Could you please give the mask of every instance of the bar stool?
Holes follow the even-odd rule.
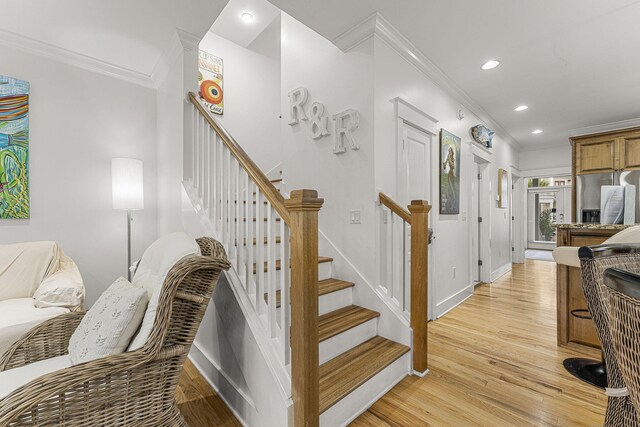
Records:
[[[613,345],[615,350],[619,366],[633,404],[637,412],[640,412],[640,275],[615,268],[605,270],[604,280],[608,297],[609,312],[611,317],[610,324]],[[640,271],[640,264],[634,270]]]
[[[618,364],[616,351],[613,342],[610,325],[611,320],[607,298],[607,287],[604,283],[604,271],[609,268],[620,268],[640,273],[640,245],[616,244],[605,244],[591,247],[581,247],[578,252],[581,263],[582,285],[589,311],[593,318],[602,347],[603,361],[606,367],[607,383],[605,393],[608,397],[604,427],[628,427],[640,425],[637,413],[629,397],[623,377]]]

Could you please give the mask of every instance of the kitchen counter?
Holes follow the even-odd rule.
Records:
[[[570,347],[584,345],[592,347],[600,347],[600,343],[592,320],[578,317],[571,314],[572,311],[586,309],[586,303],[582,287],[581,273],[579,268],[557,264],[557,320],[558,344]],[[630,226],[621,224],[573,223],[575,224],[557,224],[557,246],[567,246],[576,247],[596,245],[601,244],[610,237]]]
[[[603,230],[622,230],[629,227],[640,224],[629,225],[621,224],[610,224],[588,223],[569,223],[567,224],[556,224],[556,228],[561,229],[580,229]]]

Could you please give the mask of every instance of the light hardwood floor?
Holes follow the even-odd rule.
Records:
[[[527,260],[524,265],[514,265],[513,271],[493,283],[479,286],[473,296],[442,318],[429,324],[429,373],[425,378],[407,377],[354,422],[352,426],[602,426],[606,401],[602,392],[571,377],[562,366],[562,360],[567,357],[581,356],[598,358],[596,350],[577,351],[556,347],[555,262]],[[182,411],[191,427],[219,425],[232,426],[240,425],[229,410],[192,366],[188,363],[179,388],[178,399]]]

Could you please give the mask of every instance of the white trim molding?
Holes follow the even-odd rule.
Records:
[[[435,126],[438,122],[438,120],[426,113],[400,97],[397,97],[390,100],[394,107],[396,117],[432,135],[437,135],[437,130]]]
[[[0,44],[8,47],[17,49],[26,53],[42,57],[79,68],[122,80],[139,85],[151,88],[155,87],[149,75],[123,67],[50,44],[15,33],[0,29]]]
[[[601,133],[618,130],[635,127],[640,127],[640,118],[635,118],[637,119],[632,119],[620,121],[597,125],[574,129],[569,131],[569,135],[573,137],[578,136],[594,134]]]
[[[348,52],[369,39],[376,36],[417,69],[456,100],[464,107],[475,115],[486,125],[494,130],[509,144],[520,150],[520,144],[477,103],[459,87],[441,70],[432,62],[409,40],[404,36],[377,11],[361,22],[334,39],[333,43],[344,52]]]
[[[153,83],[154,87],[158,87],[159,85],[164,79],[171,68],[184,52],[188,52],[197,47],[201,39],[197,36],[180,29],[181,28],[176,28],[174,33],[169,43],[156,63],[151,74],[150,78]]]

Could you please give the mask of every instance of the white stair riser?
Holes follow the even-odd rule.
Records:
[[[342,290],[319,296],[319,315],[322,315],[350,305],[352,305],[352,293],[351,288],[347,288]],[[280,316],[281,307],[278,307],[277,312],[278,316]]]
[[[332,263],[330,262],[318,263],[318,280],[323,280],[332,278]],[[276,270],[276,283],[280,283],[280,278],[281,272],[280,270]],[[266,277],[268,273],[263,273],[265,278],[265,284],[266,282]],[[255,274],[254,279],[255,281]]]
[[[336,310],[347,306],[352,305],[352,296],[353,290],[352,286],[347,288],[319,296],[319,315],[323,315]]]
[[[322,364],[367,341],[373,338],[377,335],[377,325],[378,317],[367,321],[359,325],[321,342],[319,346],[319,354],[320,364]]]
[[[325,427],[329,427],[346,426],[358,416],[365,411],[383,395],[408,374],[408,369],[410,361],[410,351],[395,361],[326,411],[320,415],[320,426]]]

